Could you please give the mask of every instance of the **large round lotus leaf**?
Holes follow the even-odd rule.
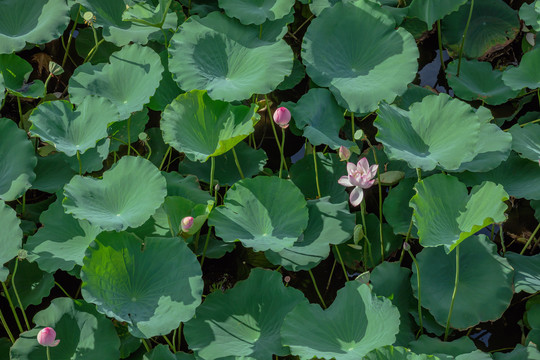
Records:
[[[458,10],[467,0],[413,0],[408,9],[408,16],[418,18],[426,23],[430,27],[438,20],[451,13]]]
[[[420,242],[424,247],[430,247],[444,245],[446,251],[450,252],[463,241],[483,228],[493,223],[501,223],[506,220],[505,211],[508,206],[504,203],[509,197],[502,186],[488,181],[473,187],[469,196],[467,186],[451,175],[437,174],[422,180],[415,185],[416,195],[411,198],[410,205],[414,209],[413,218],[418,230]]]
[[[279,252],[266,251],[265,255],[269,261],[275,265],[280,265],[290,271],[308,270],[317,266],[320,262],[328,257],[330,250],[330,244],[336,245],[344,242],[351,238],[354,230],[355,222],[355,216],[349,212],[348,200],[338,204],[334,204],[329,201],[329,197],[325,197],[317,200],[309,200],[307,204],[309,212],[309,221],[306,229],[297,241],[290,248],[286,248]]]
[[[0,118],[0,153],[2,156],[0,159],[0,200],[11,201],[16,199],[29,189],[36,176],[33,170],[36,165],[37,161],[32,143],[28,139],[26,132],[18,128],[16,123],[9,119],[5,118]]]
[[[159,85],[154,94],[151,98],[147,106],[151,109],[157,111],[163,111],[167,105],[171,103],[175,98],[183,92],[178,86],[176,82],[174,81],[173,76],[169,71],[168,66],[169,59],[168,58],[168,52],[165,50],[159,54],[161,59],[162,64],[164,67],[164,71],[162,75],[162,79]]]
[[[502,0],[475,0],[472,14],[467,32],[466,39],[463,49],[463,54],[470,58],[476,58],[480,57],[489,51],[493,51],[501,48],[513,41],[520,29],[520,23],[516,12]],[[460,47],[463,35],[470,11],[471,0],[469,0],[455,12],[444,18],[442,22],[442,32],[443,38],[449,50],[457,54]]]
[[[286,316],[281,331],[283,345],[290,346],[292,355],[298,355],[302,359],[310,359],[314,357],[341,360],[355,360],[361,358],[374,349],[393,343],[399,330],[399,312],[388,299],[377,298],[368,286],[357,281],[351,281],[346,283],[344,288],[338,290],[336,299],[329,308],[323,311],[317,304],[300,303]]]
[[[11,277],[11,282],[8,291],[12,299],[17,299],[13,286],[14,283],[23,308],[25,309],[30,305],[39,305],[45,297],[49,296],[51,289],[55,286],[53,274],[41,271],[36,263],[31,263],[27,261],[19,261],[15,278]],[[14,301],[14,306],[19,307],[18,301]],[[10,266],[12,271],[12,275],[14,266]]]
[[[493,353],[494,360],[519,360],[523,359],[534,360],[540,360],[540,352],[534,344],[529,343],[527,347],[520,344],[517,344],[513,351],[507,353],[497,352]]]
[[[512,149],[518,153],[520,153],[523,157],[536,162],[540,159],[540,124],[530,124],[525,127],[521,127],[516,124],[509,131],[512,136]]]
[[[224,9],[225,13],[229,16],[239,19],[241,23],[246,25],[253,24],[259,25],[268,20],[275,20],[283,18],[290,13],[295,2],[295,0],[219,0],[219,6]]]
[[[469,353],[477,349],[473,340],[466,336],[457,339],[452,341],[443,341],[437,338],[434,338],[424,334],[409,344],[410,350],[420,353],[443,355],[457,356],[461,354]]]
[[[381,104],[374,125],[378,128],[377,139],[384,145],[384,149],[390,159],[404,160],[413,168],[420,168],[425,171],[430,171],[439,166],[446,170],[457,170],[462,163],[470,161],[477,155],[475,146],[479,140],[479,134],[482,121],[471,106],[466,103],[444,94],[436,96],[427,96],[421,102],[412,104],[408,112],[387,104]]]
[[[318,88],[310,89],[297,103],[287,102],[280,105],[289,109],[298,129],[303,130],[303,136],[307,138],[313,146],[324,144],[333,149],[337,149],[341,146],[348,148],[357,145],[353,142],[339,138],[339,133],[345,122],[343,114],[344,110],[337,103],[331,92],[326,89]]]
[[[151,35],[162,32],[159,27],[150,26],[136,22],[128,21],[123,21],[123,15],[126,10],[126,3],[122,0],[78,0],[87,10],[92,12],[96,17],[94,24],[95,27],[102,27],[104,39],[113,43],[118,46],[123,46],[132,42],[144,45],[148,42]],[[176,29],[178,19],[176,14],[169,12],[165,18],[163,29]],[[138,6],[142,6],[149,8],[154,6],[147,4],[141,4]]]
[[[267,93],[273,91],[291,72],[294,58],[292,50],[283,39],[272,43],[258,38],[258,29],[247,27],[219,12],[214,12],[201,19],[197,16],[192,16],[181,26],[181,30],[172,37],[169,50],[170,57],[169,70],[174,74],[179,85],[184,90],[203,89],[208,91],[209,97],[226,101],[241,100],[248,98],[255,93]]]
[[[51,304],[48,308],[37,313],[33,319],[36,327],[29,331],[22,333],[10,350],[10,360],[30,360],[47,359],[46,347],[39,344],[37,340],[37,333],[45,327],[52,327],[56,333],[56,339],[61,340],[57,346],[49,348],[51,360],[93,360],[97,359],[108,360],[119,360],[119,351],[120,341],[116,333],[115,328],[111,321],[96,311],[94,306],[80,300],[72,300],[68,298],[57,298],[52,300]]]
[[[36,178],[33,182],[31,188],[50,193],[54,193],[62,189],[63,187],[77,172],[71,169],[61,154],[55,153],[57,154],[51,154],[45,157],[37,156],[37,164],[34,170],[36,174]]]
[[[69,15],[69,7],[65,0],[36,0],[30,1],[8,0],[1,0],[0,4],[4,10],[0,14],[0,54],[9,54],[21,50],[25,47],[26,43],[41,44],[47,43],[60,37],[68,25],[70,20]]]
[[[30,76],[33,71],[32,65],[20,57],[14,54],[0,54],[0,72],[4,80],[4,86],[14,95],[21,97],[37,98],[43,96],[44,90],[44,84],[39,80],[35,80],[29,83],[28,82]]]
[[[536,33],[540,32],[540,1],[537,0],[530,4],[523,3],[519,11],[519,16],[525,23],[533,28]]]
[[[404,179],[395,187],[390,189],[387,197],[383,203],[383,213],[386,220],[392,227],[395,234],[407,235],[412,217],[413,211],[409,206],[409,202],[415,193],[413,187],[417,180],[409,177],[408,179]],[[417,238],[417,230],[413,223],[411,230],[411,235],[413,238]]]
[[[242,180],[233,185],[227,192],[223,205],[214,209],[209,218],[209,225],[215,227],[216,235],[227,242],[241,241],[244,246],[253,248],[256,252],[270,250],[278,252],[286,248],[290,248],[306,228],[308,223],[308,214],[307,203],[299,189],[291,182],[275,177],[257,177]]]
[[[181,352],[177,352],[174,354],[170,351],[167,345],[160,344],[155,347],[150,351],[144,354],[142,359],[145,360],[195,360],[194,354],[189,354]]]
[[[320,86],[329,87],[340,105],[354,112],[365,113],[375,110],[382,99],[392,103],[396,96],[405,92],[407,86],[415,77],[418,66],[417,62],[418,50],[413,37],[403,28],[395,28],[394,20],[361,1],[354,4],[339,3],[328,9],[311,22],[304,37],[302,56],[308,75]],[[371,36],[362,37],[360,42],[358,34],[369,33]]]
[[[58,101],[46,102],[38,106],[32,113],[29,119],[32,123],[30,129],[30,133],[35,136],[39,136],[42,140],[53,144],[57,150],[63,152],[68,156],[75,156],[78,150],[81,154],[87,150],[96,146],[97,142],[107,136],[107,125],[118,120],[118,113],[114,105],[105,98],[93,96],[87,96],[79,105],[75,111],[69,101]]]
[[[255,150],[244,142],[240,142],[234,148],[244,177],[249,178],[258,174],[264,167],[268,159],[264,149]],[[214,180],[221,185],[232,185],[241,179],[241,175],[235,162],[234,155],[231,150],[226,153],[216,157]],[[202,181],[209,183],[210,179],[211,165],[209,161],[202,163],[189,161],[188,159],[184,159],[179,165],[178,171],[187,174],[195,175]]]
[[[218,100],[212,100],[205,91],[194,90],[185,94],[179,95],[171,104],[167,106],[162,114],[161,126],[164,141],[180,152],[184,152],[190,160],[204,162],[209,158],[223,154],[230,150],[237,144],[254,131],[253,125],[259,120],[259,116],[256,112],[257,106],[253,105],[249,107],[242,105],[234,106],[229,103]]]
[[[62,204],[62,199],[59,197],[50,207],[39,216],[39,222],[44,226],[39,228],[36,234],[29,237],[24,247],[28,252],[28,257],[30,261],[36,261],[41,269],[48,272],[53,273],[57,270],[61,270],[68,271],[73,269],[75,265],[83,265],[83,260],[87,247],[102,230],[97,226],[93,226],[84,220],[77,220],[70,215],[65,213]]]
[[[482,322],[499,319],[510,303],[513,295],[512,286],[513,271],[507,260],[499,256],[496,251],[496,246],[482,234],[462,243],[459,250],[459,278],[450,325],[454,328],[465,329]],[[439,324],[445,326],[447,319],[454,289],[456,269],[456,253],[446,254],[442,247],[434,248],[425,248],[417,255],[421,276],[421,297],[422,305],[429,310]],[[414,266],[411,282],[416,298],[418,293],[416,269]]]
[[[272,355],[285,356],[289,354],[288,349],[282,345],[279,331],[286,315],[299,303],[308,303],[300,291],[283,285],[281,273],[256,268],[251,271],[249,278],[236,284],[233,288],[224,293],[216,291],[207,296],[203,304],[197,309],[196,316],[185,324],[185,336],[190,348],[196,352],[198,358],[207,360],[220,359],[236,359],[253,360],[272,359]]]
[[[135,234],[108,232],[100,234],[94,243],[88,249],[81,273],[83,297],[88,301],[96,304],[98,311],[108,316],[128,323],[129,330],[135,337],[146,338],[166,334],[178,327],[180,323],[191,319],[195,313],[195,308],[200,304],[203,287],[202,272],[196,257],[180,238],[145,238],[143,250],[141,241]]]
[[[78,66],[69,82],[70,100],[75,104],[81,104],[84,99],[90,95],[97,95],[108,99],[115,105],[120,115],[121,120],[126,119],[134,112],[142,110],[144,105],[149,102],[150,97],[154,94],[161,80],[164,69],[158,54],[150,48],[134,44],[124,46],[121,50],[112,54],[108,63],[95,65],[88,63]]]
[[[463,60],[460,69],[459,78],[457,74],[458,61],[454,61],[449,64],[447,68],[447,75],[448,83],[454,91],[455,95],[464,100],[470,101],[475,100],[481,100],[490,105],[499,105],[517,96],[520,90],[513,90],[504,84],[502,80],[503,72],[493,69],[489,62],[480,62],[476,60]]]
[[[3,200],[0,200],[0,227],[2,230],[0,234],[0,281],[5,281],[9,273],[8,269],[1,266],[16,256],[17,256],[18,252],[22,245],[23,232],[20,227],[20,222],[15,211],[5,204]]]
[[[301,2],[310,4],[309,5],[310,10],[315,16],[319,16],[324,9],[331,7],[340,2],[349,3],[356,1],[354,0],[311,0],[303,1],[301,0]]]
[[[514,283],[516,293],[522,291],[532,294],[540,291],[540,253],[533,256],[528,256],[522,255],[512,252],[507,252],[505,255],[509,262],[515,270]]]
[[[119,160],[113,168],[105,172],[101,180],[87,177],[75,176],[64,188],[65,199],[63,203],[66,213],[71,214],[77,219],[86,220],[104,230],[114,230],[119,231],[124,230],[128,227],[136,227],[142,225],[155,211],[163,202],[166,195],[166,181],[157,168],[149,161],[140,157],[130,157],[126,156]],[[133,181],[129,179],[140,179],[140,181]]]

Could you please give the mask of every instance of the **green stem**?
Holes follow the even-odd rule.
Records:
[[[362,201],[360,205],[361,207],[361,215],[363,228],[364,236],[367,246],[368,254],[372,265],[375,266],[375,264],[373,258],[371,244],[368,238],[367,234],[367,230],[365,218],[366,210],[364,201]]]
[[[6,331],[9,337],[11,342],[14,343],[15,341],[15,340],[10,330],[3,314],[0,308],[0,319],[4,328]]]
[[[181,349],[182,339],[183,323],[180,323],[180,325],[179,330],[177,334],[178,342],[178,351],[182,350]]]
[[[96,54],[100,44],[104,42],[104,39],[100,39],[96,44],[90,51],[87,56],[84,60],[83,63],[85,63],[91,61],[95,54]],[[95,33],[95,30],[94,31]]]
[[[328,308],[327,307],[321,294],[319,290],[314,276],[310,268],[308,271],[313,283],[315,290],[319,298],[324,309]]]
[[[456,253],[456,272],[455,281],[451,302],[448,316],[445,329],[444,341],[447,341],[448,336],[450,327],[450,322],[452,314],[455,298],[457,291],[458,284],[459,280],[459,248],[460,248],[459,244],[458,244],[455,249]]]
[[[474,0],[471,0],[471,4],[467,22],[464,31],[462,38],[462,39],[459,50],[459,58],[457,71],[456,76],[459,77],[462,57],[464,45],[466,38],[467,33],[472,15],[473,10],[474,6]]]
[[[271,124],[274,135],[278,149],[279,149],[281,158],[281,163],[282,161],[284,165],[286,170],[288,171],[287,165],[286,165],[282,148],[275,128],[275,124],[273,118],[270,108],[270,106],[267,95],[265,95],[265,100],[268,114]]]
[[[15,260],[15,264],[13,274],[11,280],[12,287],[19,306],[21,310],[23,317],[27,330],[30,330],[30,325],[23,306],[19,295],[16,287],[15,280],[16,274],[18,267],[18,263],[19,261],[17,257]]]
[[[418,335],[423,333],[423,319],[421,301],[421,286],[420,269],[419,265],[415,257],[411,251],[412,250],[408,249],[408,252],[415,265],[416,269],[417,276],[418,298],[418,307],[419,323],[420,329],[418,334],[416,335],[418,339]]]
[[[7,299],[13,314],[18,328],[21,333],[23,332],[23,327],[22,327],[17,314],[14,306],[6,286],[4,282],[2,282],[1,281],[4,292],[4,294],[6,298]]]
[[[285,142],[285,131],[282,127],[281,132],[282,130],[282,138],[281,149],[284,150]],[[282,157],[282,158],[280,161],[279,174],[279,178],[281,178],[282,174],[282,170],[284,162],[284,157]]]
[[[17,100],[18,110],[20,119],[19,128],[24,129],[23,120],[22,108],[21,106],[20,97],[18,96],[16,96]]]
[[[503,231],[502,223],[500,224],[499,225],[499,230],[501,245],[503,254],[503,258],[506,252],[506,247],[504,242],[504,238]],[[494,227],[492,224],[492,232]]]
[[[49,74],[44,84],[44,88],[43,99],[47,94],[47,90],[48,84],[53,75],[54,74],[50,73]]]
[[[168,338],[164,335],[161,337],[163,337],[169,346],[172,352],[175,353],[176,353],[176,350],[174,346]]]
[[[404,241],[407,244],[410,237],[412,229],[413,223],[413,216],[411,216],[411,219],[409,227],[407,232],[406,237]],[[399,262],[401,265],[402,260],[404,256],[404,248],[403,247],[400,257]]]
[[[355,141],[354,137],[355,131],[354,114],[354,112],[351,112],[350,119],[351,119],[351,123],[352,137],[353,141]]]
[[[210,176],[209,191],[211,196],[213,196],[213,184],[215,168],[215,157],[212,156],[211,159],[211,167]]]
[[[204,263],[205,257],[206,252],[209,241],[211,231],[211,227],[209,227],[205,243],[203,250],[202,258],[201,259],[201,268],[202,268]]]
[[[383,227],[382,204],[382,187],[380,177],[380,166],[377,157],[375,149],[367,137],[365,138],[373,152],[375,164],[378,165],[377,170],[378,197],[379,203],[379,230],[380,236],[381,258],[381,262],[384,262],[385,257],[384,250]]]
[[[162,169],[165,162],[169,153],[171,150],[171,146],[169,146],[165,154],[159,167],[160,171]]]
[[[440,20],[441,19],[437,20],[437,27],[438,39],[439,55],[441,64],[441,68],[444,72],[446,70],[443,57],[443,52],[441,34],[441,25]]]
[[[128,146],[128,150],[130,146],[127,142],[126,142],[118,138],[111,136],[110,139],[113,140],[117,141],[123,144],[124,145]],[[139,156],[141,156],[141,154],[134,148],[131,149]]]
[[[131,143],[130,130],[131,120],[131,116],[130,116],[127,121],[127,131],[128,137],[127,141],[128,145],[127,155],[129,156],[131,151]]]
[[[55,281],[56,282],[54,282],[57,287],[68,297],[72,299],[73,299],[69,294],[59,283]]]
[[[318,197],[316,198],[321,198],[321,194],[320,190],[318,174],[318,168],[317,163],[316,150],[315,146],[312,145],[312,150],[314,163],[315,177],[317,191]]]
[[[150,347],[147,342],[146,339],[142,338],[144,339],[141,339],[144,346],[147,352],[150,352],[151,351]]]
[[[79,175],[82,176],[82,163],[79,150],[77,150],[76,155],[77,155],[77,159],[79,164]]]
[[[328,290],[331,282],[332,276],[333,278],[333,273],[336,266],[337,261],[335,260],[334,260],[332,268],[327,282],[326,289],[327,290]]]
[[[312,19],[313,19],[314,15],[312,15],[302,23],[292,34],[294,37],[298,31],[304,26]]]
[[[48,346],[46,346],[46,350],[47,360],[50,360],[50,347]]]
[[[262,37],[262,24],[260,24],[259,35],[259,39],[263,38]]]
[[[78,10],[77,13],[76,18],[75,20],[69,36],[65,51],[65,54],[63,58],[62,64],[62,68],[64,67],[68,56],[69,49],[72,39],[72,37],[77,25],[79,16],[82,8],[82,5],[80,5]]]
[[[26,191],[23,195],[22,200],[22,214],[24,217],[26,210]]]
[[[234,148],[233,146],[232,151],[234,157],[235,163],[240,175],[241,179],[243,179],[245,178],[240,165],[237,155]]]
[[[523,255],[525,251],[530,244],[534,238],[537,232],[539,231],[540,227],[540,222],[533,232],[525,245],[521,251],[520,254]],[[502,226],[501,228],[501,234],[502,232]]]
[[[344,262],[340,253],[339,249],[337,245],[334,245],[339,260],[345,277],[345,280],[346,282],[349,281],[348,273],[347,272],[345,267]]]

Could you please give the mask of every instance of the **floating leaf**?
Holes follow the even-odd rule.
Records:
[[[114,230],[118,231],[125,230],[128,226],[135,227],[142,225],[155,211],[163,202],[166,192],[166,181],[155,166],[146,159],[139,157],[130,157],[126,156],[119,160],[113,168],[105,172],[102,180],[91,178],[76,176],[64,187],[64,193],[66,197],[63,203],[66,213],[71,214],[78,219],[87,220],[93,225],[99,226],[104,230]],[[125,181],[131,178],[137,178],[144,179],[144,181]]]
[[[467,0],[413,0],[409,7],[408,16],[412,17],[416,17],[425,22],[430,27],[438,20],[451,13],[458,10]]]
[[[0,227],[2,230],[0,233],[0,266],[17,256],[19,250],[22,246],[23,233],[20,227],[20,220],[18,219],[15,211],[5,204],[3,200],[0,200]],[[0,281],[6,281],[9,271],[6,267],[0,267]]]
[[[505,84],[513,89],[520,90],[526,87],[532,89],[536,89],[540,87],[540,71],[537,65],[540,61],[540,49],[538,47],[524,54],[518,67],[510,67],[505,70],[502,78]]]
[[[515,270],[514,283],[516,293],[522,291],[532,294],[540,291],[540,253],[533,256],[526,256],[511,252],[507,252],[505,255],[509,262]]]
[[[31,263],[27,261],[19,261],[15,278],[12,277],[12,282],[9,286],[8,291],[12,299],[17,299],[16,295],[18,295],[25,310],[30,305],[39,305],[45,297],[49,296],[51,289],[55,286],[53,274],[41,271],[36,263]],[[14,293],[13,282],[17,290],[17,294]],[[19,307],[18,300],[13,304],[17,307]]]
[[[268,20],[275,20],[280,19],[291,13],[295,0],[230,0],[219,0],[219,5],[229,17],[233,17],[239,19],[242,24],[247,25],[252,24],[259,25]]]
[[[195,308],[200,304],[203,287],[201,268],[195,256],[183,241],[178,238],[146,238],[144,242],[144,250],[140,250],[143,242],[133,234],[108,232],[99,235],[87,252],[81,274],[83,297],[88,301],[96,304],[98,310],[108,316],[128,323],[129,330],[135,337],[146,338],[166,334],[179,326],[180,322],[188,321],[195,313]]]
[[[521,127],[517,124],[508,130],[512,136],[512,149],[518,153],[523,157],[536,162],[540,159],[540,124],[530,124],[525,127]]]

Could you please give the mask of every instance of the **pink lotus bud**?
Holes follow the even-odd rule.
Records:
[[[184,217],[181,221],[181,228],[182,232],[188,232],[191,227],[193,226],[194,218],[190,216],[186,217]]]
[[[351,154],[350,150],[342,145],[339,149],[338,152],[338,156],[339,154],[340,161],[346,161],[350,158]]]
[[[289,110],[287,108],[283,107],[278,107],[280,108],[277,108],[273,115],[274,121],[277,124],[282,128],[284,129],[288,127],[291,119],[291,114]]]
[[[39,331],[39,332],[37,336],[37,340],[40,345],[48,347],[54,347],[58,345],[60,341],[61,340],[55,340],[56,336],[56,333],[54,329],[50,327],[46,327]]]

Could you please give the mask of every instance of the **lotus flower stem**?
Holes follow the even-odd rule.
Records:
[[[236,166],[242,179],[244,179],[245,178],[241,168],[240,165],[237,155],[234,148],[233,146],[232,151],[234,158]]]
[[[150,347],[147,342],[146,339],[142,338],[144,339],[141,339],[144,346],[147,352],[150,352],[151,351]]]
[[[474,5],[474,0],[471,0],[471,4],[467,22],[464,31],[462,38],[462,39],[459,50],[459,55],[458,66],[456,76],[459,77],[463,50],[466,37],[469,26],[473,11]]]
[[[15,280],[16,272],[17,272],[19,259],[17,257],[15,260],[15,264],[13,273],[11,281],[12,287],[19,306],[21,310],[23,317],[27,330],[30,330],[30,325],[23,306],[16,288]]]
[[[378,209],[379,207],[379,229],[380,239],[381,259],[381,263],[384,262],[385,257],[384,250],[383,227],[382,204],[382,188],[380,176],[380,168],[375,149],[367,137],[365,137],[366,141],[367,141],[370,148],[372,149],[375,163],[378,167],[377,168],[377,179],[379,204]]]
[[[523,255],[525,251],[531,243],[535,236],[538,231],[539,231],[540,227],[540,222],[538,225],[531,235],[527,242],[523,248],[520,253],[520,255]],[[502,226],[501,228],[501,234],[502,232]]]
[[[324,309],[328,308],[327,307],[321,294],[318,288],[315,278],[310,268],[308,271],[311,278],[316,292],[319,298]]]
[[[4,294],[6,298],[7,299],[13,314],[18,328],[21,333],[24,331],[22,327],[17,314],[10,295],[4,282],[2,282],[1,281],[4,292]]]
[[[354,112],[351,112],[350,118],[351,122],[351,126],[352,134],[351,132],[352,136],[354,142],[355,127],[354,118]]]
[[[501,244],[503,255],[504,256],[506,252],[506,247],[504,243],[504,234],[502,224],[503,223],[499,224],[499,232],[501,243]],[[495,226],[492,226],[492,231],[494,227]]]
[[[46,352],[47,360],[50,360],[50,348],[48,345],[46,348]]]
[[[211,159],[211,167],[210,176],[209,191],[211,196],[213,196],[213,186],[215,167],[215,157],[212,156]]]
[[[208,231],[205,243],[203,250],[203,252],[201,260],[201,268],[202,268],[204,263],[205,257],[206,252],[209,241],[211,230],[211,228],[209,228]]]
[[[340,262],[342,269],[344,273],[346,283],[349,280],[348,274],[345,267],[344,262],[340,253],[339,249],[337,245],[334,245],[334,247],[338,256],[338,258]]]
[[[362,201],[360,205],[361,207],[361,214],[362,222],[364,233],[364,238],[367,245],[366,247],[367,247],[369,258],[373,266],[375,266],[374,260],[373,260],[371,244],[368,238],[367,233],[367,229],[365,219],[366,210],[364,201]],[[367,264],[365,264],[366,266],[367,268]]]
[[[0,308],[0,319],[4,328],[6,331],[9,337],[11,342],[14,343],[15,341],[15,340],[10,330],[3,314]]]
[[[451,302],[448,316],[445,329],[444,341],[447,341],[448,333],[449,335],[450,324],[453,308],[459,280],[459,244],[458,244],[455,249],[456,255],[456,272],[455,281]]]
[[[317,191],[318,197],[316,198],[321,198],[321,195],[319,183],[318,172],[317,161],[316,150],[315,146],[312,145],[312,150],[314,162],[315,178]]]
[[[292,34],[293,36],[296,35],[297,32],[310,21],[312,20],[315,15],[312,14],[309,18],[304,21]]]
[[[437,20],[437,29],[438,37],[439,55],[441,63],[441,68],[444,72],[445,70],[445,66],[443,56],[443,52],[441,34],[441,25],[440,20],[441,19]]]
[[[160,170],[162,169],[168,155],[171,150],[171,146],[170,145],[165,153],[163,158],[160,164],[159,169]]]
[[[421,287],[420,268],[418,263],[415,257],[411,251],[410,249],[410,245],[406,242],[405,241],[403,248],[405,250],[408,252],[415,265],[416,269],[417,276],[418,298],[418,309],[419,323],[420,329],[418,333],[417,334],[416,338],[418,338],[418,334],[419,335],[423,333],[423,319],[421,301]]]
[[[172,352],[175,353],[176,353],[176,350],[174,346],[171,342],[167,337],[167,336],[164,335],[162,336],[169,346]]]
[[[18,108],[19,116],[20,117],[19,128],[24,129],[23,121],[23,117],[21,105],[20,98],[19,96],[16,96]]]
[[[65,295],[71,299],[73,299],[73,296],[72,298],[70,294],[69,296],[69,294],[59,283],[55,281],[54,283]]]
[[[77,150],[76,155],[77,155],[77,159],[79,164],[79,175],[82,176],[82,164],[80,156],[80,152],[81,151]]]
[[[128,147],[127,154],[129,157],[131,150],[131,141],[130,130],[131,120],[131,116],[130,116],[127,121],[127,129],[128,137],[127,141]]]
[[[328,290],[332,279],[334,270],[337,262],[338,261],[334,260],[332,268],[328,279],[326,287],[326,291]]]
[[[404,241],[407,244],[410,237],[412,229],[413,223],[413,216],[411,216],[411,219],[409,227],[407,232],[406,237]],[[401,253],[399,262],[401,265],[402,260],[404,256],[404,248],[403,248]]]
[[[267,110],[274,135],[278,149],[279,149],[281,157],[281,161],[285,167],[286,170],[289,171],[288,170],[284,157],[283,150],[280,143],[275,126],[273,117],[271,112],[267,95],[265,93],[265,99]]]
[[[62,61],[62,65],[60,66],[64,67],[68,56],[70,46],[72,39],[72,37],[77,25],[79,16],[82,9],[82,5],[80,5],[72,28],[69,35],[67,44],[65,48],[65,54]]]
[[[281,148],[283,151],[285,144],[285,129],[283,128],[281,129],[282,133],[282,139]],[[283,156],[282,159],[280,161],[279,174],[279,178],[281,178],[282,174],[282,169],[285,162],[284,157]]]

